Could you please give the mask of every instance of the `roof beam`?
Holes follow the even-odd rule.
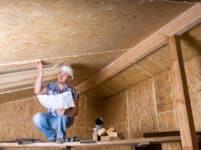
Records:
[[[91,89],[97,85],[110,78],[119,73],[123,70],[140,60],[156,50],[163,45],[167,43],[167,36],[180,35],[192,28],[193,26],[198,25],[201,21],[201,3],[197,3],[167,24],[162,27],[157,31],[144,40],[134,47],[132,48],[114,61],[110,64],[92,76],[87,80],[78,85],[76,88],[80,94],[86,92]]]
[[[0,74],[1,81],[0,82],[0,93],[19,87],[21,87],[29,85],[33,85],[37,76],[37,71],[35,70],[28,70],[30,71],[25,71],[12,73],[4,74]],[[44,76],[44,81],[47,81],[56,79],[57,72],[58,71],[53,68],[52,67],[50,68],[44,68],[44,73],[43,78]]]

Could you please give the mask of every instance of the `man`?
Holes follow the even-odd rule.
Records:
[[[73,79],[73,71],[71,67],[63,65],[59,67],[59,70],[57,78],[57,82],[50,83],[46,86],[42,86],[43,66],[40,60],[37,65],[38,76],[35,82],[35,88],[34,90],[35,94],[40,95],[45,94],[49,95],[53,94],[57,94],[65,92],[70,91],[74,100],[75,107],[74,107],[70,109],[60,109],[54,110],[49,108],[47,112],[40,112],[34,115],[33,120],[34,125],[40,130],[41,130],[48,139],[50,141],[56,141],[56,143],[63,143],[65,140],[66,131],[69,126],[73,124],[74,118],[78,113],[78,96],[73,88],[69,86],[68,81]]]

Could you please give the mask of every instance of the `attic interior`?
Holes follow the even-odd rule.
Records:
[[[42,60],[45,64],[43,80],[44,84],[57,81],[57,70],[53,67],[55,64],[62,63],[73,66],[75,78],[69,84],[74,87],[79,94],[79,111],[75,119],[73,126],[67,129],[67,136],[75,136],[85,139],[91,139],[96,118],[101,116],[104,120],[104,127],[108,128],[112,126],[119,132],[124,134],[125,140],[139,138],[143,138],[143,134],[149,132],[163,132],[178,131],[182,132],[180,117],[177,113],[178,109],[177,98],[175,95],[175,76],[172,75],[172,64],[171,53],[168,41],[168,36],[173,36],[182,29],[182,34],[179,35],[190,99],[190,103],[193,119],[190,123],[196,128],[190,130],[195,133],[201,131],[201,37],[201,8],[201,4],[193,1],[154,1],[144,0],[140,1],[134,0],[96,0],[92,1],[86,0],[50,0],[46,1],[40,0],[23,0],[19,1],[15,0],[0,0],[0,74],[1,78],[0,83],[0,140],[13,140],[17,138],[34,138],[46,140],[45,136],[33,125],[32,118],[37,112],[47,111],[38,101],[34,92],[34,84],[37,74],[35,67],[38,60]],[[162,143],[162,150],[180,150],[185,149],[185,141],[181,137],[181,141],[175,141]],[[78,147],[72,148],[83,150],[87,149],[100,150],[104,149],[113,150],[132,150],[131,145],[125,145],[117,146],[116,145],[99,147],[95,146],[91,147]],[[28,147],[17,148],[21,150],[32,149],[43,149],[60,150],[60,147]],[[191,15],[183,16],[182,22],[184,25],[177,24],[175,20],[186,12]],[[16,148],[12,147],[2,147],[0,142],[0,150],[15,150]],[[195,145],[188,150],[197,150]],[[193,19],[195,13],[197,18]],[[188,25],[188,30],[184,27]],[[165,33],[161,37],[159,34]],[[140,53],[143,51],[148,53]]]

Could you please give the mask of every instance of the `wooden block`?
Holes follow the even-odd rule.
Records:
[[[105,136],[101,136],[101,141],[106,141],[119,140],[119,138],[117,137],[113,137]]]
[[[109,136],[101,136],[101,141],[109,141],[110,140]]]
[[[100,136],[101,136],[105,134],[106,133],[106,129],[104,128],[102,128],[97,132],[99,137]]]
[[[98,141],[98,136],[97,132],[93,132],[92,137],[94,141]]]
[[[114,132],[114,127],[109,127],[111,128],[108,128],[106,132],[107,134],[111,132]]]
[[[119,138],[117,137],[109,137],[109,139],[110,141],[115,140],[119,140]]]
[[[110,137],[118,137],[118,133],[116,132],[109,132],[108,135]]]

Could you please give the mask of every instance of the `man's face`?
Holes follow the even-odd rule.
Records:
[[[62,72],[59,72],[57,78],[59,83],[64,83],[69,80],[70,76],[66,73]]]

